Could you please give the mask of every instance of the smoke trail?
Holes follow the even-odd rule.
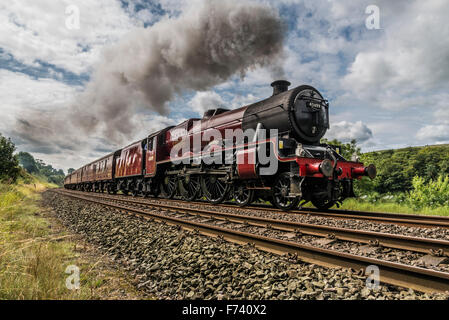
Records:
[[[96,67],[90,82],[72,110],[72,117],[76,125],[88,131],[98,129],[112,139],[131,135],[133,131],[133,116],[140,107],[156,111],[161,114],[167,114],[167,104],[178,94],[191,90],[206,90],[213,86],[226,81],[236,73],[243,77],[247,71],[262,66],[270,66],[270,70],[281,70],[277,62],[282,53],[284,34],[283,25],[276,11],[267,6],[240,0],[194,1],[179,17],[170,19],[166,18],[149,28],[136,30],[127,35],[124,39],[106,50],[101,61]]]
[[[131,32],[118,43],[105,49],[101,60],[95,67],[90,81],[83,92],[75,97],[76,102],[66,107],[56,103],[50,112],[35,111],[31,110],[17,119],[13,134],[25,144],[33,145],[49,154],[70,150],[90,149],[90,145],[98,145],[97,141],[107,141],[108,147],[121,145],[129,140],[159,129],[167,123],[145,123],[141,110],[151,110],[163,115],[168,113],[167,104],[179,94],[189,91],[205,91],[237,74],[243,77],[247,71],[260,67],[267,67],[274,73],[273,78],[282,77],[281,59],[284,36],[284,26],[275,10],[267,6],[250,2],[246,0],[205,0],[190,2],[190,6],[177,18],[166,18],[151,27],[137,29]]]

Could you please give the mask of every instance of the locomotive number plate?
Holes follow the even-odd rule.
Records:
[[[315,111],[317,111],[321,109],[321,104],[316,102],[310,101],[308,103],[308,107]]]

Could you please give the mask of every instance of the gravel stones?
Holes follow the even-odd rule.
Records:
[[[322,225],[352,229],[405,235],[409,236],[430,238],[434,239],[449,240],[449,228],[426,228],[405,226],[392,223],[378,223],[370,221],[357,219],[342,219],[316,216],[307,212],[301,213],[275,211],[271,212],[254,207],[242,208],[235,206],[231,207],[227,206],[217,206],[206,203],[199,205],[195,203],[182,202],[179,207],[192,208],[198,208],[208,210],[216,210],[220,212],[247,215],[253,215],[261,217],[298,222],[305,223]],[[145,199],[146,202],[156,204],[167,204],[158,199]]]
[[[391,286],[382,286],[376,291],[368,289],[365,284],[366,277],[358,275],[346,269],[327,269],[315,265],[303,263],[290,256],[280,256],[260,251],[249,245],[239,245],[181,230],[177,227],[159,223],[80,200],[75,200],[47,191],[43,196],[45,203],[53,208],[59,218],[67,228],[82,235],[91,243],[97,246],[106,254],[110,256],[133,276],[137,287],[162,299],[444,299],[448,297],[440,294],[422,294]]]

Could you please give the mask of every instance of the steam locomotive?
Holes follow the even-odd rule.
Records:
[[[189,119],[176,126],[168,127],[88,164],[65,177],[64,188],[83,191],[117,193],[168,198],[180,198],[187,201],[203,198],[214,205],[229,200],[241,206],[248,205],[257,200],[267,202],[284,211],[309,202],[319,209],[327,209],[349,197],[354,197],[353,180],[367,176],[374,180],[377,171],[374,165],[365,166],[355,159],[348,161],[341,156],[338,147],[319,143],[329,127],[329,105],[317,89],[307,85],[302,85],[289,90],[290,82],[283,80],[272,82],[273,92],[271,97],[247,106],[232,110],[220,108],[206,111],[201,119]],[[236,139],[235,132],[244,133]],[[219,158],[223,161],[212,161]],[[228,137],[229,132],[235,134]]]

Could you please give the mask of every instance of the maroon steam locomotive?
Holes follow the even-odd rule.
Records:
[[[288,91],[289,81],[279,80],[272,83],[273,95],[265,100],[233,110],[219,108],[206,111],[202,119],[189,119],[176,126],[163,129],[87,165],[68,175],[64,182],[65,188],[84,191],[116,193],[169,198],[179,197],[187,201],[203,198],[215,204],[225,201],[234,201],[241,206],[247,205],[256,200],[268,201],[278,208],[287,210],[310,201],[318,208],[327,209],[349,197],[354,197],[353,180],[367,176],[373,179],[376,175],[376,168],[372,164],[366,167],[358,161],[348,161],[339,154],[338,147],[319,143],[329,127],[329,104],[315,88],[304,84]],[[235,132],[244,133],[238,139]],[[274,134],[260,134],[267,131]],[[227,132],[233,132],[230,139]],[[215,161],[218,155],[222,161]],[[275,170],[268,170],[274,165]]]

